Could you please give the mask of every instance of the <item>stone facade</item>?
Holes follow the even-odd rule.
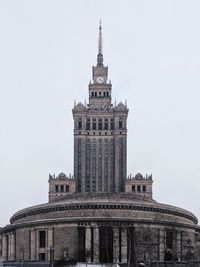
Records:
[[[152,199],[152,175],[144,177],[139,173],[134,177],[126,175],[127,135],[127,127],[126,123],[128,112],[126,104],[113,105],[111,99],[111,82],[107,83],[108,75],[108,68],[103,66],[102,41],[101,25],[99,35],[99,48],[96,67],[93,67],[93,80],[89,86],[89,105],[75,104],[73,111],[74,125],[74,176],[67,177],[63,172],[57,176],[49,175],[49,203],[26,208],[19,211],[11,217],[10,224],[0,229],[0,261],[49,261],[52,256],[49,252],[54,251],[54,260],[68,262],[73,261],[97,263],[130,263],[156,261],[185,261],[200,260],[200,229],[197,218],[190,212],[180,208],[159,203]]]
[[[51,201],[56,198],[63,196],[67,194],[74,193],[75,191],[75,180],[73,176],[71,175],[70,174],[68,178],[64,173],[61,173],[56,177],[54,173],[54,175],[49,174],[49,201]]]
[[[60,197],[68,195],[76,192],[75,178],[72,176],[67,177],[64,173],[61,173],[56,177],[54,173],[54,175],[49,174],[49,201],[53,201],[60,198]],[[144,177],[139,173],[134,176],[130,175],[125,179],[125,192],[128,193],[132,194],[146,197],[150,199],[152,199],[152,185],[153,181],[152,179],[152,175],[146,175],[146,177]]]
[[[97,66],[93,67],[93,74],[92,81],[89,85],[89,104],[85,105],[81,103],[75,104],[73,109],[74,127],[74,175],[76,178],[76,192],[125,192],[125,185],[127,162],[127,123],[128,109],[126,105],[120,102],[119,104],[113,106],[111,96],[112,86],[111,82],[108,82],[108,67],[103,66],[102,40],[101,26],[99,29],[99,49],[97,59]]]
[[[16,213],[11,219],[11,224],[1,230],[1,234],[2,252],[1,259],[8,260],[28,260],[33,261],[41,259],[49,260],[49,250],[52,246],[55,250],[54,260],[61,260],[66,250],[69,258],[80,261],[97,262],[111,262],[122,263],[133,262],[135,258],[138,261],[163,261],[167,256],[168,251],[173,254],[173,257],[179,260],[185,261],[192,258],[199,259],[198,250],[199,252],[200,229],[197,223],[197,218],[191,213],[185,210],[175,207],[158,203],[142,196],[125,193],[121,193],[117,194],[113,193],[90,193],[86,194],[69,194],[49,203],[25,209]],[[41,232],[44,232],[44,243],[42,243],[42,239]],[[110,240],[106,244],[105,240]]]
[[[152,185],[153,181],[152,179],[152,175],[146,175],[146,177],[144,177],[139,173],[132,177],[132,175],[129,175],[126,180],[125,187],[125,192],[130,193],[142,195],[149,198],[150,199],[152,199]]]

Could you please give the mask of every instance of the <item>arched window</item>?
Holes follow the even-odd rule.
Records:
[[[81,130],[82,128],[82,120],[83,119],[79,118],[78,123],[78,129]]]
[[[94,92],[91,93],[92,97],[94,96]]]
[[[95,97],[97,97],[97,92],[95,92]]]
[[[105,97],[106,96],[106,92],[103,92],[103,96]]]
[[[119,129],[122,129],[122,118],[120,118],[119,121]]]
[[[107,92],[107,97],[109,97],[109,92]]]

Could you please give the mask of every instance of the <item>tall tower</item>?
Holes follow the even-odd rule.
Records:
[[[89,85],[89,104],[85,105],[80,102],[74,105],[73,111],[74,125],[74,174],[76,181],[76,192],[125,192],[125,181],[127,173],[127,122],[128,110],[126,104],[120,103],[117,105],[113,106],[111,96],[112,86],[111,82],[108,82],[108,67],[105,67],[103,63],[102,42],[102,28],[100,22],[99,31],[97,65],[92,67],[92,81]]]

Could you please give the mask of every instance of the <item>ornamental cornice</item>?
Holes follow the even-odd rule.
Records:
[[[138,211],[151,212],[161,214],[168,214],[180,217],[185,218],[191,221],[196,225],[198,221],[196,217],[192,214],[188,212],[182,210],[174,209],[170,208],[170,205],[168,208],[159,206],[155,206],[150,203],[148,203],[152,205],[144,204],[143,202],[142,204],[136,203],[137,204],[129,203],[91,203],[87,202],[83,203],[79,202],[75,203],[71,203],[67,202],[69,203],[49,203],[49,205],[43,206],[38,206],[23,210],[18,212],[19,213],[14,214],[10,220],[11,224],[12,224],[18,220],[27,217],[38,214],[52,213],[56,212],[60,212],[68,210],[92,210],[90,209],[96,210],[100,209],[109,210],[109,209],[116,210],[133,210]],[[82,217],[80,213],[80,218]],[[53,213],[52,216],[53,218]]]

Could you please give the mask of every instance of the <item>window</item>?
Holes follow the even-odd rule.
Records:
[[[114,130],[114,119],[111,119],[111,124],[110,127],[111,125],[111,130]]]
[[[94,92],[91,93],[92,97],[94,97]]]
[[[93,119],[93,130],[96,130],[96,119]]]
[[[90,119],[87,119],[87,130],[90,130]]]
[[[82,129],[82,120],[83,119],[79,118],[78,123],[78,128],[79,130]]]
[[[99,92],[99,96],[101,96],[101,92]]]
[[[146,192],[146,185],[143,185],[143,192]]]
[[[137,185],[137,192],[141,192],[141,186],[139,185]]]
[[[166,233],[166,248],[171,249],[173,249],[173,232],[169,230],[167,230]]]
[[[55,192],[58,193],[59,192],[58,185],[55,185]]]
[[[39,253],[39,261],[45,261],[45,253]]]
[[[95,92],[95,97],[97,97],[97,92]]]
[[[64,192],[64,185],[61,185],[60,188],[60,192]]]
[[[109,92],[107,92],[107,97],[109,97]]]
[[[103,96],[105,97],[106,96],[106,92],[103,92]]]
[[[69,185],[66,185],[66,189],[65,187],[66,190],[65,190],[68,194],[69,190]]]
[[[135,185],[133,185],[132,187],[132,191],[134,194],[135,190]]]
[[[108,119],[105,119],[105,123],[104,128],[106,130],[108,130]]]
[[[119,121],[119,129],[122,129],[122,118],[120,118]]]
[[[40,231],[39,232],[39,248],[45,248],[46,246],[46,231],[44,230]]]
[[[99,130],[102,130],[102,119],[99,119]]]

